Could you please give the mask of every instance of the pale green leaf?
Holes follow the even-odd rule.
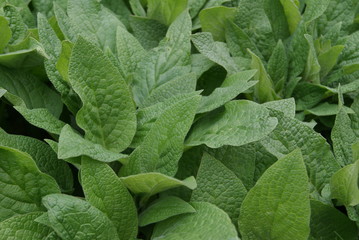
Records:
[[[357,141],[357,137],[351,127],[351,121],[348,115],[342,107],[340,109],[336,117],[334,125],[331,132],[331,139],[333,143],[333,148],[335,156],[338,162],[343,166],[353,163],[357,159],[353,159],[352,145]]]
[[[198,108],[197,113],[202,113],[211,111],[223,105],[233,99],[237,96],[256,84],[256,81],[248,81],[255,75],[256,71],[250,70],[248,71],[244,71],[233,74],[226,78],[219,88],[215,88],[215,90],[208,96],[203,96],[200,103]]]
[[[267,69],[268,74],[272,80],[274,85],[274,88],[277,93],[280,93],[283,89],[287,80],[288,72],[288,59],[285,46],[284,45],[281,40],[279,40],[268,62]]]
[[[43,15],[39,14],[38,17],[38,23],[39,37],[48,57],[44,62],[45,66],[45,69],[49,79],[55,88],[60,94],[65,104],[69,109],[72,113],[76,113],[80,107],[80,100],[76,94],[71,88],[67,82],[63,79],[56,67],[57,62],[59,57],[60,57],[62,45],[55,32],[47,20]]]
[[[192,40],[195,46],[198,50],[201,53],[212,61],[222,66],[226,69],[229,74],[233,74],[239,71],[239,68],[235,62],[233,58],[230,57],[230,54],[228,49],[224,43],[220,42],[215,42],[213,39],[212,35],[209,33],[197,33],[193,35],[192,36]]]
[[[187,4],[188,0],[147,0],[148,2],[148,7],[147,14],[149,18],[155,19],[159,21],[159,22],[168,26],[187,8]]]
[[[154,173],[146,173],[128,176],[129,177],[122,177],[120,178],[122,181],[130,191],[136,194],[140,194],[149,197],[158,193],[177,187],[184,186],[192,190],[197,187],[196,181],[193,177],[189,177],[183,180],[179,180],[162,174],[153,172]]]
[[[58,58],[58,60],[56,64],[56,68],[62,77],[66,82],[69,82],[68,76],[69,64],[71,54],[73,45],[70,41],[64,40],[66,41],[62,41],[62,45],[61,52]]]
[[[62,128],[59,139],[58,146],[58,157],[61,159],[65,159],[77,157],[82,156],[87,156],[102,162],[109,162],[118,161],[128,156],[107,150],[101,145],[93,143],[74,132],[70,126],[67,125]]]
[[[206,8],[199,13],[199,18],[201,23],[202,31],[205,32],[209,32],[213,35],[213,39],[216,41],[224,41],[225,39],[225,27],[227,23],[227,21],[233,21],[236,10],[235,8],[232,8],[221,6],[218,7]]]
[[[270,153],[279,158],[283,157],[298,148],[302,149],[303,158],[308,170],[308,174],[311,182],[319,192],[329,182],[331,177],[340,167],[333,155],[331,151],[330,146],[322,136],[311,128],[298,120],[293,118],[289,118],[280,113],[275,113],[275,115],[278,119],[278,124],[275,130],[260,142]]]
[[[196,213],[184,214],[166,220],[156,225],[152,236],[152,240],[181,240],[186,239],[207,240],[211,239],[232,240],[239,240],[236,229],[225,212],[210,203],[194,202],[191,204],[196,211]]]
[[[287,155],[269,167],[256,184],[248,193],[242,204],[240,212],[239,228],[243,239],[301,239],[306,240],[309,235],[310,229],[309,225],[310,221],[310,205],[309,198],[308,179],[305,165],[300,150],[298,149]]]
[[[39,128],[41,128],[51,133],[59,135],[61,131],[61,130],[65,125],[65,123],[60,120],[50,113],[48,109],[45,108],[29,109],[23,106],[14,106],[15,109],[31,124]]]
[[[49,146],[45,143],[37,139],[25,136],[19,135],[8,134],[0,128],[0,145],[20,150],[20,151],[28,153],[32,157],[40,171],[41,171],[51,176],[56,180],[60,187],[63,192],[71,192],[73,189],[73,178],[71,170],[68,165],[64,162],[58,159],[56,155]]]
[[[270,109],[273,109],[281,112],[285,115],[284,116],[291,118],[294,118],[296,113],[295,99],[293,98],[289,98],[287,99],[279,100],[275,101],[267,102],[263,104],[266,107]]]
[[[156,20],[151,19],[144,17],[135,16],[131,16],[130,19],[130,24],[134,35],[145,49],[148,50],[158,46],[159,42],[165,37],[167,29],[167,27]]]
[[[115,15],[102,5],[96,0],[68,0],[67,11],[69,18],[70,23],[73,30],[76,34],[81,36],[93,42],[103,50],[107,47],[111,49],[115,54],[116,50],[116,29],[119,27],[125,27],[122,23]]]
[[[56,117],[57,117],[61,114],[63,105],[62,105],[60,97],[51,89],[44,83],[39,80],[38,78],[31,74],[23,71],[13,70],[8,69],[0,66],[0,87],[5,89],[10,93],[22,99],[25,104],[27,108],[31,109],[40,108],[45,108]],[[12,104],[16,105],[15,103]]]
[[[27,154],[11,148],[1,146],[0,151],[0,221],[4,220],[13,216],[43,210],[43,206],[41,204],[41,198],[46,195],[53,193],[59,193],[60,189],[53,178],[39,171],[33,159]]]
[[[23,240],[46,239],[51,233],[52,235],[54,230],[45,225],[38,223],[34,221],[37,217],[41,216],[43,214],[40,212],[33,212],[35,213],[30,213],[12,217],[4,221],[0,222],[0,240],[8,240],[12,239],[14,240],[19,239]]]
[[[242,100],[235,101],[232,101],[224,105],[224,109],[221,108],[210,113],[197,121],[194,125],[186,141],[186,146],[195,146],[205,144],[212,148],[217,148],[225,145],[240,146],[248,143],[257,141],[267,136],[271,132],[273,131],[277,124],[277,119],[269,116],[269,112],[265,107],[250,101]]]
[[[91,239],[104,240],[112,239],[114,240],[118,240],[119,238],[115,227],[108,217],[102,212],[87,202],[76,197],[60,194],[50,194],[43,198],[42,202],[47,209],[49,223],[51,226],[62,239],[75,240]]]
[[[82,38],[80,38],[74,45],[69,68],[69,79],[73,88],[81,98],[83,105],[76,116],[77,123],[85,132],[85,138],[104,147],[109,150],[115,151],[121,151],[128,147],[131,142],[136,130],[136,124],[135,107],[129,87],[116,68],[100,49]]]
[[[121,170],[121,175],[128,175],[147,172],[159,172],[173,177],[177,171],[177,164],[183,152],[183,144],[185,137],[191,126],[198,104],[200,100],[200,96],[196,95],[192,95],[177,102],[164,111],[158,118],[147,134],[140,146],[135,149],[130,155],[128,163]]]
[[[257,70],[257,72],[254,78],[254,80],[258,80],[258,82],[254,87],[254,95],[257,100],[261,103],[271,101],[279,99],[278,98],[274,90],[274,85],[263,64],[260,58],[254,54],[254,53],[249,50],[248,50],[252,58],[251,67],[253,69]]]
[[[139,226],[143,227],[144,226],[162,221],[174,216],[187,213],[195,213],[196,211],[190,204],[177,197],[171,196],[167,196],[169,197],[164,197],[159,199],[144,210],[139,216]]]
[[[129,17],[131,14],[130,10],[128,8],[126,2],[128,1],[120,0],[101,0],[101,4],[103,5],[109,9],[116,14],[116,15],[126,27],[127,28],[129,28]]]
[[[113,223],[117,230],[118,235],[120,239],[134,239],[137,235],[138,222],[137,215],[137,210],[133,198],[116,174],[107,164],[98,162],[86,157],[83,157],[81,167],[81,181],[86,200],[91,204],[106,214]]]
[[[127,82],[129,82],[137,68],[140,62],[147,54],[137,39],[130,33],[126,29],[119,27],[117,29],[116,42],[117,56],[121,67],[125,74]]]
[[[192,194],[191,201],[198,202],[208,202],[213,204],[225,211],[229,216],[234,224],[237,224],[239,216],[239,210],[243,200],[247,193],[247,191],[240,179],[228,168],[219,161],[210,155],[205,153],[201,161],[201,164],[198,171],[196,179],[197,183],[197,187]]]
[[[230,52],[233,57],[245,57],[250,58],[250,53],[246,50],[249,49],[255,53],[256,55],[262,59],[264,59],[261,53],[248,35],[238,26],[232,22],[229,22],[226,26],[226,32],[225,30],[226,38],[226,42]]]
[[[357,228],[354,222],[350,221],[348,217],[338,210],[330,206],[324,204],[318,201],[311,200],[311,205],[311,224],[310,222],[311,231],[310,235],[312,239],[319,240],[353,240],[357,239]]]
[[[339,108],[338,104],[331,104],[327,102],[325,102],[313,108],[305,110],[304,112],[308,114],[312,114],[316,116],[328,116],[337,115],[340,111],[340,106]],[[354,112],[353,110],[345,106],[342,107],[342,108],[345,113],[350,114],[352,115]]]
[[[171,25],[168,30],[165,38],[161,42],[159,47],[153,49],[145,56],[143,58],[134,74],[133,85],[134,98],[138,106],[142,107],[147,98],[148,98],[154,89],[182,75],[190,72],[190,57],[191,46],[190,42],[191,30],[191,20],[188,12],[183,12]]]
[[[339,203],[343,204],[346,206],[354,206],[359,204],[359,190],[358,186],[359,164],[359,160],[354,163],[346,166],[335,173],[332,177],[330,182],[331,196],[334,200],[335,199],[339,200]]]
[[[8,26],[8,22],[5,17],[1,16],[0,17],[0,31],[2,38],[1,36],[0,43],[0,54],[2,54],[3,53],[5,48],[9,42],[12,36],[12,33],[10,27]]]

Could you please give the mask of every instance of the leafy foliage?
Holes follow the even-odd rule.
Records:
[[[307,239],[312,240],[357,239],[359,222],[359,1],[354,0],[42,0],[0,0],[0,239],[129,240],[137,239],[150,240],[218,240]]]

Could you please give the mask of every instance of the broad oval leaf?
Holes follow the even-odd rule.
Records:
[[[113,151],[118,152],[123,150],[129,146],[136,131],[136,124],[135,107],[130,90],[125,81],[116,68],[100,49],[82,38],[78,38],[80,39],[75,43],[70,60],[69,73],[69,79],[74,89],[78,94],[83,102],[83,106],[76,115],[76,119],[79,126],[86,131],[85,137],[92,142],[100,144],[107,149]]]
[[[197,211],[188,203],[181,199],[177,197],[171,196],[167,196],[169,197],[164,197],[159,199],[151,205],[144,210],[139,216],[139,226],[144,226],[162,221],[174,216],[187,213],[193,213]]]
[[[190,203],[196,211],[196,213],[185,214],[168,219],[156,225],[151,240],[181,240],[185,239],[208,240],[240,240],[237,236],[237,232],[229,217],[224,211],[209,203],[197,202]]]
[[[191,201],[198,202],[208,202],[213,204],[225,211],[229,216],[234,224],[237,224],[238,220],[240,207],[247,193],[247,191],[240,179],[229,169],[216,159],[209,154],[205,153],[201,161],[201,164],[198,170],[196,179],[197,183],[197,188],[192,193]]]
[[[137,235],[138,222],[137,217],[137,210],[133,198],[124,185],[112,169],[106,164],[95,161],[87,157],[83,157],[81,167],[81,182],[87,201],[106,214],[113,223],[117,230],[118,235],[120,239],[134,239]]]
[[[34,213],[22,214],[24,215],[15,216],[4,221],[0,222],[0,240],[18,239],[25,240],[43,239],[44,240],[48,237],[54,233],[53,229],[45,225],[39,223],[34,220],[39,217],[44,213],[40,212],[32,212]]]
[[[60,189],[53,178],[41,172],[40,172],[32,158],[27,154],[11,148],[0,146],[0,221],[4,220],[13,216],[42,210],[41,199],[42,197],[52,193],[59,193]]]
[[[51,194],[44,197],[42,201],[44,205],[48,210],[48,219],[51,226],[62,239],[69,240],[78,240],[89,239],[106,240],[110,239],[119,240],[115,226],[105,214],[87,202],[78,198],[71,196],[60,194]]]
[[[239,227],[243,239],[253,240],[262,239],[299,239],[308,240],[310,229],[309,225],[310,221],[310,206],[309,197],[308,178],[305,165],[300,150],[298,149],[284,157],[269,167],[256,184],[248,193],[242,204],[240,212]]]
[[[197,121],[193,127],[186,142],[186,146],[195,146],[205,144],[212,148],[217,148],[224,145],[239,146],[262,139],[275,129],[278,121],[275,117],[269,117],[269,111],[265,107],[250,101],[242,100],[235,100],[237,101],[232,101],[224,105],[224,109],[219,109],[210,113]]]

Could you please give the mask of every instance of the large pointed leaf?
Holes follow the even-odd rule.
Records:
[[[272,165],[262,176],[248,193],[242,204],[240,213],[239,228],[242,235],[243,239],[308,239],[310,230],[309,226],[310,220],[310,205],[309,198],[308,179],[305,165],[300,150],[295,150]]]
[[[114,65],[111,62],[97,47],[82,38],[80,38],[74,45],[69,68],[69,79],[73,88],[78,94],[83,102],[83,106],[77,114],[76,117],[78,125],[85,130],[85,137],[89,140],[102,145],[109,150],[117,151],[121,151],[128,147],[135,133],[136,127],[135,105],[132,99],[131,93],[125,81]]]
[[[224,109],[219,109],[210,113],[196,122],[193,127],[186,142],[186,145],[193,146],[204,144],[212,148],[217,148],[225,145],[240,146],[252,142],[257,141],[267,136],[271,132],[273,131],[277,124],[277,119],[269,116],[269,111],[264,107],[251,101],[241,100],[232,101],[224,105]]]

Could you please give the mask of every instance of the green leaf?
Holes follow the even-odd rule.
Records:
[[[131,16],[130,19],[130,24],[134,35],[145,49],[148,50],[158,46],[159,42],[165,37],[167,31],[167,27],[164,25],[155,20],[144,17],[135,16]]]
[[[346,166],[335,173],[332,177],[330,183],[331,193],[331,197],[338,200],[342,204],[346,206],[354,206],[359,204],[359,191],[357,181],[358,183],[359,167],[359,160],[354,163]]]
[[[138,40],[124,28],[118,27],[117,32],[116,39],[117,55],[120,65],[124,72],[126,77],[127,83],[131,79],[139,64],[142,59],[146,54],[146,52],[143,48]]]
[[[309,51],[306,64],[303,75],[303,80],[317,84],[321,83],[320,82],[320,75],[321,67],[319,63],[316,51],[314,45],[313,37],[309,34],[305,34],[304,36],[309,46]]]
[[[165,83],[153,90],[151,94],[148,97],[143,104],[143,107],[147,107],[161,102],[164,102],[175,96],[181,96],[179,95],[194,93],[196,88],[197,78],[195,74],[191,73],[187,74],[185,74],[173,79],[170,81]]]
[[[165,38],[161,41],[160,46],[148,52],[148,53],[142,60],[138,66],[138,68],[134,75],[133,84],[133,89],[135,100],[138,106],[142,107],[144,103],[154,89],[182,75],[190,72],[190,58],[191,46],[190,42],[191,30],[191,20],[188,12],[183,12],[171,25],[168,30]]]
[[[283,113],[285,117],[294,118],[296,113],[295,99],[293,98],[288,98],[290,99],[286,99],[268,102],[264,103],[263,106],[267,107],[267,108],[279,111]]]
[[[291,1],[279,0],[274,1],[268,0],[264,0],[264,9],[269,19],[272,28],[275,35],[276,39],[287,39],[290,35],[294,33],[301,19],[300,11],[295,1],[289,0]]]
[[[230,55],[229,51],[224,43],[220,42],[215,42],[213,39],[212,35],[209,33],[197,33],[193,35],[192,36],[192,40],[195,46],[198,50],[201,53],[212,61],[222,66],[226,69],[229,74],[233,74],[239,71],[239,68],[235,62],[233,58],[230,57]]]
[[[337,105],[339,104],[331,104],[327,102],[325,102],[313,108],[305,110],[304,112],[308,114],[312,114],[316,116],[330,116],[339,114],[341,108]],[[344,113],[353,115],[352,114],[355,112],[349,108],[345,106],[343,106],[342,109]]]
[[[47,74],[49,79],[54,86],[56,90],[60,93],[65,104],[69,109],[72,113],[76,113],[80,107],[80,100],[76,94],[71,88],[67,82],[63,79],[56,67],[57,62],[60,56],[62,47],[61,43],[56,34],[47,20],[43,15],[39,14],[38,17],[38,24],[39,36],[42,44],[49,58],[44,60],[45,68]]]
[[[344,214],[336,209],[330,206],[324,204],[318,201],[311,200],[311,224],[310,222],[311,231],[310,235],[313,240],[330,240],[334,239],[337,240],[344,239],[349,240],[353,240],[357,239],[357,228],[354,222],[350,221],[348,217]]]
[[[331,47],[328,51],[327,51],[323,53],[318,56],[318,61],[321,67],[321,71],[320,74],[321,78],[325,77],[333,68],[337,63],[337,61],[341,53],[345,47],[344,45],[339,45]]]
[[[257,72],[254,78],[254,79],[259,81],[258,82],[254,88],[254,95],[257,100],[261,103],[278,99],[274,90],[274,86],[272,81],[265,68],[260,58],[254,54],[254,53],[249,50],[248,50],[252,57],[251,68],[257,70]]]
[[[276,128],[268,137],[261,140],[261,144],[272,154],[277,157],[280,158],[293,151],[298,148],[302,150],[304,162],[305,162],[308,170],[310,180],[319,192],[325,185],[329,183],[332,175],[340,168],[331,151],[330,146],[322,136],[311,128],[298,120],[293,118],[284,117],[280,112],[275,114],[278,119],[278,124]]]
[[[256,148],[256,143],[247,144],[242,146],[237,147],[231,146],[224,146],[220,148],[214,149],[206,148],[206,151],[210,154],[222,164],[224,165],[219,169],[231,170],[242,183],[248,189],[252,188],[255,182],[254,177],[255,173],[256,161],[256,154],[260,152]],[[196,156],[196,158],[201,158],[201,156]],[[193,157],[189,160],[193,161]],[[264,160],[263,156],[260,160]],[[197,167],[197,165],[195,169],[199,167]]]
[[[234,22],[237,25],[248,35],[263,55],[265,59],[268,59],[278,40],[275,37],[275,35],[272,29],[271,23],[267,15],[266,16],[263,0],[260,1],[244,0],[240,2],[240,6],[237,11]]]
[[[63,106],[59,96],[55,92],[33,75],[30,74],[23,71],[13,70],[8,69],[0,66],[0,87],[6,89],[9,93],[13,94],[22,99],[27,108],[31,109],[40,108],[45,108],[56,117],[57,117],[61,114]],[[12,101],[13,105],[17,105],[18,104]]]
[[[10,28],[12,33],[11,36],[12,36],[8,44],[15,45],[21,42],[21,41],[25,39],[28,33],[28,29],[26,25],[23,21],[22,17],[16,7],[11,5],[5,5],[3,9]]]
[[[158,118],[149,131],[140,146],[135,149],[129,157],[129,162],[121,170],[121,175],[128,175],[149,172],[159,172],[173,177],[177,171],[177,164],[183,152],[183,142],[192,124],[197,107],[201,97],[195,94],[177,102],[164,111]]]
[[[277,93],[279,93],[282,91],[287,80],[288,72],[288,59],[285,46],[284,45],[281,40],[279,40],[268,62],[267,70],[268,74],[272,80],[274,85],[274,88]]]
[[[206,240],[210,239],[233,240],[238,240],[236,229],[225,212],[210,203],[195,202],[190,204],[196,209],[196,213],[185,214],[170,218],[156,225],[152,237],[153,240],[178,240],[187,239]]]
[[[67,0],[55,0],[51,1],[43,0],[33,0],[31,1],[32,5],[36,11],[37,12],[39,12],[43,14],[48,18],[52,17],[54,15],[53,10],[53,5],[55,1],[57,5],[58,4],[62,6],[60,7],[66,8]]]
[[[310,205],[309,198],[308,179],[305,165],[300,150],[298,149],[287,155],[269,167],[256,184],[248,193],[242,204],[240,212],[239,228],[242,235],[243,239],[304,239],[308,239],[310,230],[309,226],[310,220]]]
[[[56,180],[60,187],[63,192],[71,192],[73,189],[73,178],[71,170],[68,165],[64,162],[58,159],[56,155],[49,146],[45,143],[37,139],[25,136],[8,134],[0,128],[0,145],[20,150],[29,154],[35,162],[39,170],[51,176]]]
[[[295,0],[293,1],[280,0],[280,2],[283,8],[285,16],[286,16],[290,33],[293,34],[295,31],[298,25],[301,20],[301,16],[300,11],[297,4],[296,4]]]
[[[354,132],[351,128],[351,121],[348,115],[343,108],[340,108],[335,120],[335,123],[332,129],[331,135],[331,139],[333,143],[333,148],[335,156],[338,162],[343,166],[353,163],[357,159],[353,159],[352,144],[356,142],[357,138]]]
[[[212,33],[214,41],[224,41],[225,39],[225,28],[227,21],[232,21],[234,18],[236,10],[235,8],[231,8],[222,6],[218,6],[220,7],[207,8],[201,11],[199,15],[200,23],[201,21],[202,31],[204,32],[208,32]]]
[[[186,141],[186,146],[195,146],[205,144],[212,148],[217,148],[225,145],[238,146],[257,141],[267,136],[277,126],[277,119],[269,116],[269,111],[264,107],[251,101],[241,100],[232,101],[224,105],[224,109],[219,109],[210,113],[196,122],[193,127]]]
[[[129,18],[131,14],[131,13],[126,4],[126,1],[122,0],[101,0],[101,4],[108,8],[109,9],[116,14],[116,15],[126,27],[127,28],[129,28]]]
[[[154,173],[146,173],[134,175],[129,176],[120,178],[129,190],[134,193],[143,195],[147,198],[158,193],[177,187],[184,186],[192,190],[197,187],[196,181],[193,177],[189,177],[183,180],[182,181],[162,174],[153,172]]]
[[[29,109],[23,106],[14,106],[15,109],[31,124],[39,128],[41,128],[51,133],[59,135],[61,131],[61,130],[65,125],[65,123],[58,119],[45,108]]]
[[[134,239],[137,235],[138,222],[137,217],[137,210],[131,195],[115,173],[107,164],[98,162],[86,157],[83,157],[81,167],[81,181],[84,193],[88,202],[106,214],[113,223],[117,230],[118,235],[120,239]]]
[[[168,26],[187,8],[187,4],[188,0],[147,0],[148,2],[148,7],[147,14],[149,18],[155,19],[159,21],[161,23]]]
[[[250,53],[246,50],[249,49],[255,53],[256,55],[262,59],[264,59],[264,58],[261,53],[253,42],[251,38],[238,26],[232,22],[229,22],[226,26],[226,30],[225,32],[226,36],[226,41],[230,52],[233,57],[245,57],[250,58]]]
[[[190,204],[177,197],[171,196],[167,196],[169,197],[164,197],[159,199],[151,205],[144,210],[139,216],[139,226],[141,227],[162,221],[174,216],[187,213],[195,213],[196,211]]]
[[[203,156],[197,175],[197,187],[192,194],[191,201],[198,202],[208,202],[215,205],[225,211],[229,216],[233,223],[237,224],[239,216],[239,210],[247,191],[240,179],[228,168],[219,161],[210,155],[206,153]]]
[[[328,1],[325,1],[329,3],[327,8],[324,14],[319,20],[319,25],[318,29],[320,30],[320,33],[325,33],[332,26],[339,22],[341,22],[342,26],[342,31],[347,31],[354,20],[356,12],[356,8],[359,4],[355,1],[349,0],[326,0]]]
[[[57,193],[61,191],[53,178],[39,171],[33,159],[27,154],[11,148],[0,146],[0,177],[1,175],[0,184],[0,221],[2,221],[13,216],[42,210],[41,199],[44,196],[53,193]]]
[[[0,54],[3,53],[5,48],[8,44],[12,36],[12,33],[10,27],[7,25],[9,24],[5,17],[1,16],[0,17],[0,31],[2,38],[1,36],[0,43]]]
[[[76,34],[81,36],[94,43],[104,51],[107,47],[115,53],[116,51],[116,30],[119,26],[125,28],[121,21],[111,12],[97,1],[95,0],[68,0],[67,11],[69,18],[71,26]]]
[[[73,88],[81,98],[83,106],[76,115],[76,119],[78,124],[85,132],[86,139],[101,145],[107,149],[115,152],[122,151],[129,146],[136,131],[136,125],[135,106],[128,86],[116,68],[106,56],[95,46],[82,38],[80,38],[74,45],[69,68],[69,79]]]
[[[101,145],[93,143],[90,141],[85,139],[76,133],[72,129],[69,125],[65,125],[61,131],[58,144],[58,157],[62,159],[66,159],[71,158],[82,156],[87,156],[102,162],[109,162],[118,161],[128,156],[110,151],[106,149]]]
[[[200,103],[198,108],[197,113],[202,113],[211,111],[219,107],[233,99],[237,96],[256,84],[256,81],[248,81],[255,75],[256,71],[251,70],[239,72],[230,76],[226,78],[219,88],[215,88],[215,90],[208,96],[203,96]]]
[[[108,217],[102,212],[87,202],[78,198],[71,196],[60,194],[51,194],[44,197],[42,201],[44,205],[48,210],[48,215],[49,223],[51,226],[62,239],[71,240],[93,239],[106,240],[110,239],[117,240],[119,239],[115,227]]]
[[[69,64],[70,58],[72,51],[73,44],[69,41],[66,40],[61,42],[62,46],[60,56],[59,54],[58,60],[56,64],[56,68],[64,80],[64,81],[69,82],[68,74],[69,68]]]
[[[47,239],[48,236],[54,233],[52,229],[42,224],[38,223],[34,221],[37,217],[41,216],[43,214],[40,212],[33,212],[35,213],[30,213],[12,217],[4,221],[0,222],[0,240],[19,239],[24,240],[43,239]]]

